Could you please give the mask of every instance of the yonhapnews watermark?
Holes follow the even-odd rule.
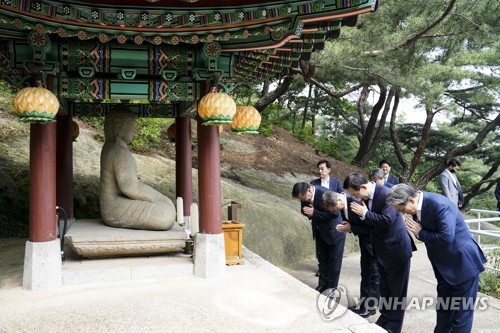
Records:
[[[468,310],[486,310],[488,307],[488,297],[484,296],[477,297],[475,300],[471,297],[446,297],[446,298],[427,296],[403,298],[382,298],[378,299],[373,297],[365,298],[361,298],[353,296],[351,304],[358,304],[361,302],[368,305],[366,310],[383,309],[392,309],[390,310],[403,309],[406,311],[419,311],[431,309],[450,310],[450,311],[463,309]],[[328,289],[318,295],[316,305],[322,317],[325,321],[331,321],[343,315],[347,310],[349,302],[347,293],[344,287],[339,286],[338,288]]]

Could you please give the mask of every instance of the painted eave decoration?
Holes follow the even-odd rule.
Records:
[[[119,0],[85,1],[36,1],[0,0],[0,37],[27,38],[28,32],[35,31],[39,34],[31,37],[35,39],[45,35],[56,36],[60,38],[76,38],[81,41],[97,40],[104,44],[113,41],[121,44],[132,43],[139,45],[146,43],[154,45],[177,45],[182,44],[193,45],[213,43],[220,46],[222,55],[230,53],[234,55],[228,77],[243,79],[247,82],[258,81],[281,74],[295,61],[305,57],[316,48],[321,48],[326,38],[335,35],[334,31],[339,29],[341,24],[351,24],[359,14],[375,10],[377,4],[375,0],[292,1],[205,0],[193,1],[178,0],[142,1]]]
[[[287,75],[291,66],[296,68],[299,60],[308,60],[313,51],[323,49],[325,41],[339,36],[341,26],[354,26],[358,15],[376,10],[377,0],[271,1],[227,0],[112,0],[70,1],[0,0],[0,79],[7,80],[20,89],[28,86],[34,75],[42,73],[52,78],[51,90],[63,106],[62,111],[75,116],[102,116],[118,104],[125,105],[140,117],[173,117],[196,113],[197,102],[206,92],[204,84],[215,77],[228,93],[241,84],[250,84]],[[227,115],[220,119],[206,119],[214,124],[230,122]]]

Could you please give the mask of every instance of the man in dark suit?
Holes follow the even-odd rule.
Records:
[[[360,303],[355,307],[350,310],[365,318],[375,314],[380,295],[379,288],[379,276],[376,258],[373,252],[373,248],[370,236],[370,228],[361,222],[359,216],[350,209],[351,202],[359,202],[358,200],[346,193],[340,193],[328,191],[323,194],[323,205],[326,209],[340,212],[342,217],[342,224],[337,226],[337,231],[346,233],[351,232],[359,238],[359,243],[361,255],[360,258],[361,276],[360,291]]]
[[[378,168],[375,168],[370,172],[369,177],[370,181],[372,181],[378,184],[391,188],[395,185],[392,184],[387,182],[384,177],[384,173],[382,169]]]
[[[317,186],[317,187],[321,186],[325,188],[339,193],[343,191],[341,181],[336,178],[330,177],[331,167],[331,163],[326,160],[321,160],[317,163],[317,167],[318,173],[320,178],[311,181],[311,184]],[[315,275],[318,276],[320,275],[319,268]]]
[[[311,219],[313,234],[313,238],[316,242],[316,251],[319,264],[320,273],[316,290],[322,292],[327,289],[336,288],[338,285],[342,262],[345,242],[345,233],[336,231],[336,226],[342,222],[341,215],[337,212],[326,210],[322,205],[322,195],[327,190],[320,186],[316,187],[305,182],[295,183],[292,192],[292,197],[301,200],[301,213]]]
[[[311,181],[311,184],[317,186],[321,186],[338,193],[341,193],[343,190],[341,182],[336,178],[330,177],[331,167],[331,163],[326,160],[321,160],[317,163],[317,167],[320,178]]]
[[[380,276],[380,282],[379,286],[381,299],[384,301],[379,308],[381,315],[377,320],[376,324],[393,333],[400,333],[403,323],[412,251],[416,248],[405,227],[402,215],[391,206],[386,203],[386,198],[389,188],[369,181],[362,173],[356,172],[348,175],[344,182],[344,188],[352,195],[362,200],[361,205],[353,201],[350,206],[351,210],[359,216],[362,222],[371,228],[371,236],[374,252],[378,262],[378,268]]]
[[[457,206],[445,197],[439,194],[419,191],[406,184],[400,184],[391,189],[387,197],[387,202],[400,212],[414,216],[413,217],[405,216],[406,228],[424,243],[437,280],[437,288],[438,300],[436,308],[437,314],[437,321],[434,331],[435,333],[470,332],[472,327],[474,304],[477,294],[479,275],[484,269],[483,265],[486,261],[484,255],[472,236]],[[459,308],[447,308],[439,304],[444,305],[448,304]],[[460,300],[457,305],[456,300]]]
[[[391,168],[392,168],[390,163],[386,160],[381,160],[379,163],[379,167],[383,170],[384,174],[384,179],[386,182],[391,184],[394,185],[399,183],[398,178],[393,175],[390,174]]]

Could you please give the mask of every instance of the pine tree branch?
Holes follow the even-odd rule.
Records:
[[[321,82],[317,79],[313,77],[311,77],[307,79],[320,89],[330,96],[338,99],[345,96],[346,95],[357,90],[362,87],[362,84],[358,84],[339,92],[334,92]],[[307,76],[301,69],[297,68],[291,68],[291,72],[294,74],[299,74],[303,76],[303,77]]]
[[[415,183],[415,188],[423,188],[429,181],[440,173],[446,166],[446,162],[452,158],[468,154],[474,151],[481,146],[483,142],[486,137],[490,132],[495,130],[500,124],[500,113],[492,120],[487,122],[485,126],[478,132],[476,136],[471,142],[466,145],[457,147],[458,148],[453,149],[444,155],[439,162],[435,164],[424,172]]]
[[[387,48],[387,49],[362,52],[361,55],[364,56],[374,57],[379,55],[385,53],[397,50],[405,47],[415,43],[423,36],[428,32],[439,24],[449,15],[455,4],[457,0],[451,0],[447,7],[441,16],[431,23],[422,29],[408,36],[405,40],[398,44],[392,47]]]
[[[327,97],[327,100],[337,114],[341,116],[348,124],[359,130],[361,130],[361,126],[357,123],[353,121],[343,112],[341,108],[338,107],[338,105],[336,105],[334,101],[331,97]]]
[[[451,94],[456,93],[461,93],[473,91],[477,89],[480,89],[486,87],[484,86],[486,85],[482,84],[478,86],[468,87],[470,88],[456,89],[451,89],[445,90],[445,93]]]
[[[284,77],[282,83],[274,90],[261,97],[255,104],[254,107],[260,112],[262,112],[266,107],[272,103],[286,92],[290,86],[293,80],[293,75],[289,75]]]

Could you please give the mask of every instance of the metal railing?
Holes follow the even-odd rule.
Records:
[[[477,213],[477,219],[466,219],[465,221],[468,226],[471,233],[477,236],[477,242],[480,247],[481,245],[481,237],[486,237],[496,239],[500,239],[500,229],[498,230],[483,229],[481,225],[484,222],[495,222],[500,221],[500,211],[496,211],[475,209],[471,209],[470,212]],[[497,217],[482,218],[480,214],[487,215],[497,215]],[[484,266],[488,269],[500,272],[500,269],[494,268],[496,267]],[[471,229],[471,224],[477,223],[477,229]],[[488,249],[491,250],[495,249],[498,246],[494,246]]]

